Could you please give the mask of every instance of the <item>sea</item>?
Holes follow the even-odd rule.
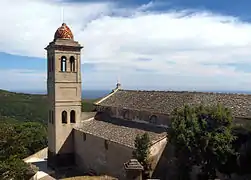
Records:
[[[82,93],[82,98],[85,99],[95,99],[103,97],[107,95],[113,91],[111,90],[83,90]],[[236,91],[220,90],[215,90],[213,91],[199,91],[202,92],[213,92],[217,93],[215,92],[226,93],[230,93],[247,94],[251,94],[251,91]],[[46,91],[32,91],[26,90],[28,91],[14,91],[17,92],[27,93],[34,94],[46,94]]]
[[[103,97],[107,95],[113,91],[111,90],[83,90],[82,93],[82,98],[85,99],[95,99]],[[48,92],[44,91],[37,90],[37,91],[32,90],[34,91],[30,90],[22,90],[20,91],[16,90],[12,92],[28,93],[29,94],[45,94]]]
[[[82,92],[82,98],[85,99],[95,99],[103,97],[107,95],[113,91],[111,90],[85,90],[83,91]]]

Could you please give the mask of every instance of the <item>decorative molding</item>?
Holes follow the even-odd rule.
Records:
[[[79,46],[80,47],[76,46],[78,47],[74,46],[60,45],[55,45],[54,48],[55,50],[64,51],[71,51],[76,52],[74,51],[80,52],[81,47]]]

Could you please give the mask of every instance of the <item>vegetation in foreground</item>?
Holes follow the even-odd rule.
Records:
[[[148,134],[146,133],[145,132],[142,136],[138,135],[137,136],[135,140],[135,150],[133,152],[133,158],[137,159],[141,165],[142,165],[144,169],[143,170],[143,179],[147,179],[150,178],[151,165],[150,158],[149,159],[150,151],[150,139]]]
[[[217,171],[230,176],[234,173],[241,175],[246,174],[250,174],[251,170],[246,168],[251,165],[250,140],[250,131],[246,130],[246,134],[243,134],[243,127],[233,127],[231,110],[220,105],[219,105],[214,107],[204,106],[185,106],[174,111],[172,124],[169,133],[170,142],[175,148],[176,166],[178,170],[178,179],[182,180],[186,180],[190,179],[190,174],[193,166],[200,166],[200,172],[197,179],[204,179],[202,180],[215,179],[217,176]]]
[[[15,121],[12,119],[10,123],[6,117],[4,122],[0,122],[0,164],[0,179],[16,179],[20,180],[25,179],[33,175],[34,172],[29,165],[25,163],[22,159],[34,153],[47,146],[47,134],[46,127],[42,124],[38,122],[23,122]]]

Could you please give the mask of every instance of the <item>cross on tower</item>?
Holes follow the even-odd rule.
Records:
[[[64,8],[62,4],[61,11],[61,20],[63,24],[64,22]]]

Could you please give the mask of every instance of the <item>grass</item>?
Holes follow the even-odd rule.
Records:
[[[118,179],[108,176],[77,176],[79,177],[75,177],[65,178],[61,180],[116,180]]]

